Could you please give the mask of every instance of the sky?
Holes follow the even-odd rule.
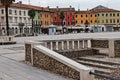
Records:
[[[99,5],[103,5],[103,6],[115,9],[120,10],[120,0],[21,0],[16,0],[16,2],[21,1],[26,4],[29,4],[29,1],[30,1],[31,6],[32,5],[40,6],[45,7],[49,6],[50,8],[54,8],[52,7],[56,8],[56,6],[63,7],[69,7],[70,5],[76,9],[76,10],[81,9],[79,10],[84,10],[91,9]]]

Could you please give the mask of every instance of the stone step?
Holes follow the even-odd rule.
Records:
[[[96,63],[87,61],[77,60],[77,62],[87,66],[95,67],[105,69],[110,69],[113,70],[118,68],[115,66],[113,66],[105,64]]]
[[[120,65],[120,62],[114,61],[107,59],[100,58],[88,57],[81,57],[77,59],[79,60],[91,62],[103,64],[112,65],[113,67],[113,65],[117,66]]]

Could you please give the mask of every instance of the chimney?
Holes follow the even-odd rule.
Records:
[[[22,1],[19,1],[19,4],[22,4]]]
[[[80,9],[77,10],[80,11]]]
[[[71,4],[70,7],[71,8],[72,8]]]
[[[57,5],[57,10],[58,12],[59,8]]]

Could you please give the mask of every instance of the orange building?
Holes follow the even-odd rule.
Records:
[[[40,13],[40,18],[41,26],[42,28],[46,28],[53,23],[53,17],[52,19],[53,13],[48,9],[50,8],[43,8],[43,9]]]
[[[79,24],[85,25],[86,24],[93,25],[97,24],[97,15],[94,11],[90,10],[86,10],[88,11],[76,11],[75,19],[76,25],[81,25]]]

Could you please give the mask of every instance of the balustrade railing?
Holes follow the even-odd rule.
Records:
[[[56,40],[50,41],[50,40],[48,41],[44,41],[45,45],[45,47],[46,47],[52,50],[76,50],[88,48],[91,48],[91,40],[89,39],[80,39],[78,40]]]

